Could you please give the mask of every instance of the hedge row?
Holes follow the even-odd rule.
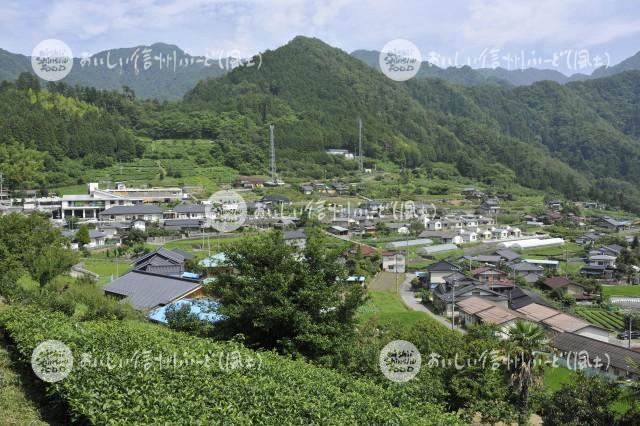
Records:
[[[280,425],[293,424],[443,425],[464,423],[458,418],[430,404],[418,404],[402,392],[402,384],[383,387],[367,381],[348,378],[334,371],[313,366],[303,361],[294,361],[270,352],[255,352],[233,343],[222,343],[178,333],[147,323],[118,321],[76,322],[61,314],[26,308],[12,308],[0,311],[0,327],[11,336],[25,362],[29,362],[34,348],[43,340],[60,340],[70,347],[74,355],[74,369],[64,381],[49,385],[51,391],[68,403],[71,417],[76,421],[94,424],[276,424]],[[160,359],[170,362],[159,369]],[[237,369],[233,361],[239,359],[242,365]],[[190,365],[179,364],[186,360],[194,360]],[[174,368],[174,358],[179,362]]]

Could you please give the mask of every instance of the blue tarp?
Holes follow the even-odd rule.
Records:
[[[227,258],[225,254],[221,252],[204,259],[199,262],[199,265],[208,268],[216,268],[220,266],[224,266],[227,262]]]
[[[197,300],[187,299],[183,299],[153,310],[148,316],[149,319],[156,322],[167,324],[166,313],[168,307],[175,306],[178,308],[187,305],[191,307],[191,312],[197,315],[199,319],[214,323],[224,319],[223,315],[218,314],[217,311],[219,305],[216,301],[205,299]]]

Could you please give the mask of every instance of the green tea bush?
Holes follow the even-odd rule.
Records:
[[[0,327],[11,336],[23,360],[28,362],[35,347],[43,340],[58,339],[69,346],[75,357],[74,369],[66,379],[49,386],[52,393],[67,402],[72,419],[77,422],[96,424],[223,424],[243,425],[256,424],[316,424],[337,425],[350,424],[385,425],[450,425],[463,424],[462,420],[432,404],[417,404],[416,400],[402,393],[402,385],[392,385],[384,388],[367,380],[352,379],[335,371],[313,366],[302,360],[293,360],[268,352],[251,351],[236,343],[222,343],[190,336],[147,323],[119,321],[76,322],[62,314],[35,308],[13,308],[0,311]]]

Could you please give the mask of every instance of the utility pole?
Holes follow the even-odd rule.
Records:
[[[452,330],[455,330],[455,292],[456,280],[453,281],[452,294],[452,320],[451,318],[452,324]]]
[[[270,143],[270,169],[271,179],[273,184],[277,184],[276,170],[275,153],[274,130],[274,125],[269,125]]]
[[[395,267],[394,266],[395,273],[395,277],[396,293],[399,294],[398,275],[398,260],[397,258],[398,254],[396,251],[394,255]]]
[[[0,171],[0,204],[4,204],[2,199],[3,193],[3,175]]]

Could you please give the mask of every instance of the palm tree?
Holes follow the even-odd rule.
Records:
[[[528,322],[518,321],[508,332],[509,336],[505,343],[505,352],[508,363],[507,370],[510,375],[510,383],[519,394],[520,404],[520,411],[519,424],[528,424],[530,390],[541,383],[543,375],[543,363],[539,362],[548,348],[548,341],[546,333],[540,326]]]

